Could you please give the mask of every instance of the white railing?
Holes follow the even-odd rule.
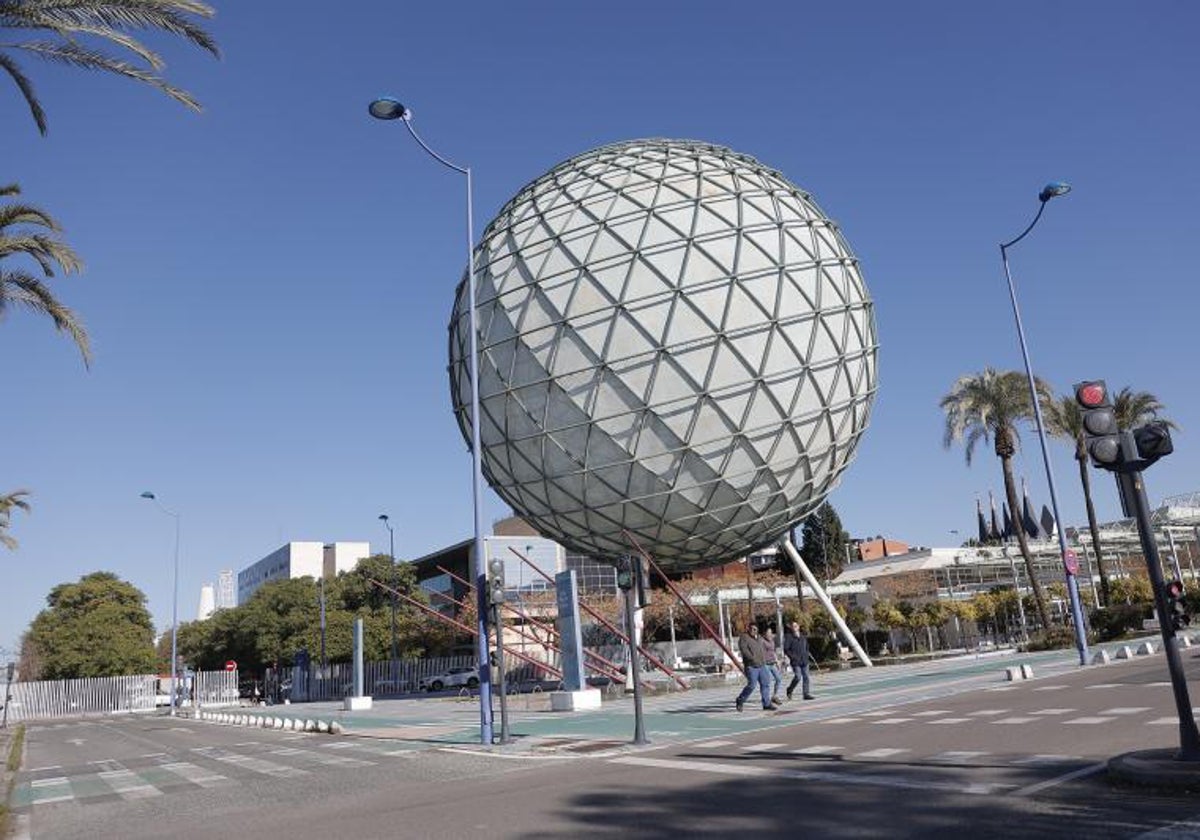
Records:
[[[171,679],[148,675],[125,676],[11,683],[6,721],[11,722],[150,712],[170,704]],[[195,700],[203,707],[225,706],[239,704],[237,671],[197,672],[190,675],[191,683],[180,694],[179,706],[190,706]]]
[[[339,700],[354,693],[353,663],[332,663],[323,668],[314,662],[307,670],[299,668],[267,669],[267,700],[278,702],[287,699],[293,702],[332,700]],[[473,655],[412,660],[363,662],[363,691],[365,695],[379,697],[415,692],[422,678],[435,675],[454,667],[473,667],[477,663]]]

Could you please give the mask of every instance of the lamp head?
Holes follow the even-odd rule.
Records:
[[[378,520],[379,519],[385,522],[385,523],[389,521],[389,516],[386,514],[381,514],[378,516]]]
[[[145,491],[140,494],[140,497],[146,499],[155,500],[156,498],[155,494],[149,491]]]
[[[1068,194],[1071,190],[1071,185],[1065,182],[1060,181],[1047,184],[1042,190],[1039,195],[1039,199],[1043,204],[1053,198]]]
[[[391,97],[381,97],[372,101],[369,106],[369,112],[374,118],[382,120],[393,120],[398,119],[409,120],[412,112],[396,99]]]

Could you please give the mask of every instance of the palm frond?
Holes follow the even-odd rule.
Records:
[[[46,136],[48,129],[46,115],[34,90],[32,83],[13,58],[0,51],[0,66],[15,83],[23,96],[40,133]]]
[[[91,25],[149,30],[160,30],[182,38],[215,55],[219,55],[219,49],[210,35],[200,26],[188,19],[187,15],[211,19],[216,12],[208,4],[187,0],[75,0],[56,0],[52,2],[27,1],[16,4],[6,4],[17,9],[7,13],[14,21],[5,25],[15,28],[69,30]],[[0,6],[0,20],[5,19],[4,10]]]
[[[81,321],[72,310],[58,302],[49,289],[41,280],[25,272],[19,271],[0,271],[0,318],[10,306],[21,307],[50,317],[58,330],[67,333],[75,342],[81,353],[85,366],[90,367],[91,355],[89,338]]]
[[[173,86],[153,73],[100,51],[69,43],[59,44],[48,42],[26,42],[15,46],[49,60],[83,69],[100,70],[136,80],[154,87],[193,110],[200,111],[202,106],[188,92]]]

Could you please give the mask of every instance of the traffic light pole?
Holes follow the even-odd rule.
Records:
[[[1180,749],[1177,758],[1183,761],[1200,761],[1200,735],[1193,714],[1172,618],[1168,608],[1166,592],[1141,470],[1131,469],[1117,473],[1126,499],[1132,501],[1145,561],[1153,590],[1157,614],[1179,719]],[[1120,440],[1123,459],[1126,464],[1135,463],[1139,457],[1133,433],[1127,431],[1120,434]]]
[[[635,731],[633,743],[637,745],[645,745],[649,743],[644,728],[639,656],[633,625],[635,618],[635,597],[634,586],[624,589],[624,595],[627,624],[627,635],[629,639],[629,665],[633,680],[633,687],[635,718]]]
[[[503,625],[501,613],[501,605],[497,602],[493,607],[493,622],[496,634],[496,664],[499,675],[501,727],[499,740],[499,744],[508,744],[512,742],[509,727],[509,720],[507,702],[507,690],[503,635]]]

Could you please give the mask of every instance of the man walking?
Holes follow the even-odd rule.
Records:
[[[756,684],[759,686],[763,710],[774,709],[769,692],[769,677],[765,669],[764,652],[757,625],[752,621],[747,624],[746,630],[738,639],[738,649],[748,682],[734,701],[738,712],[742,711],[746,700],[752,693]]]
[[[802,682],[802,695],[805,700],[814,699],[810,691],[809,662],[808,641],[798,622],[793,621],[790,626],[790,633],[786,635],[784,643],[784,652],[790,662],[793,672],[793,678],[785,693],[790,700],[798,683]]]
[[[777,649],[773,630],[768,626],[763,633],[761,640],[764,651],[764,680],[771,680],[771,703],[778,706],[783,704],[779,697],[779,690],[782,683],[782,676],[779,665]]]

